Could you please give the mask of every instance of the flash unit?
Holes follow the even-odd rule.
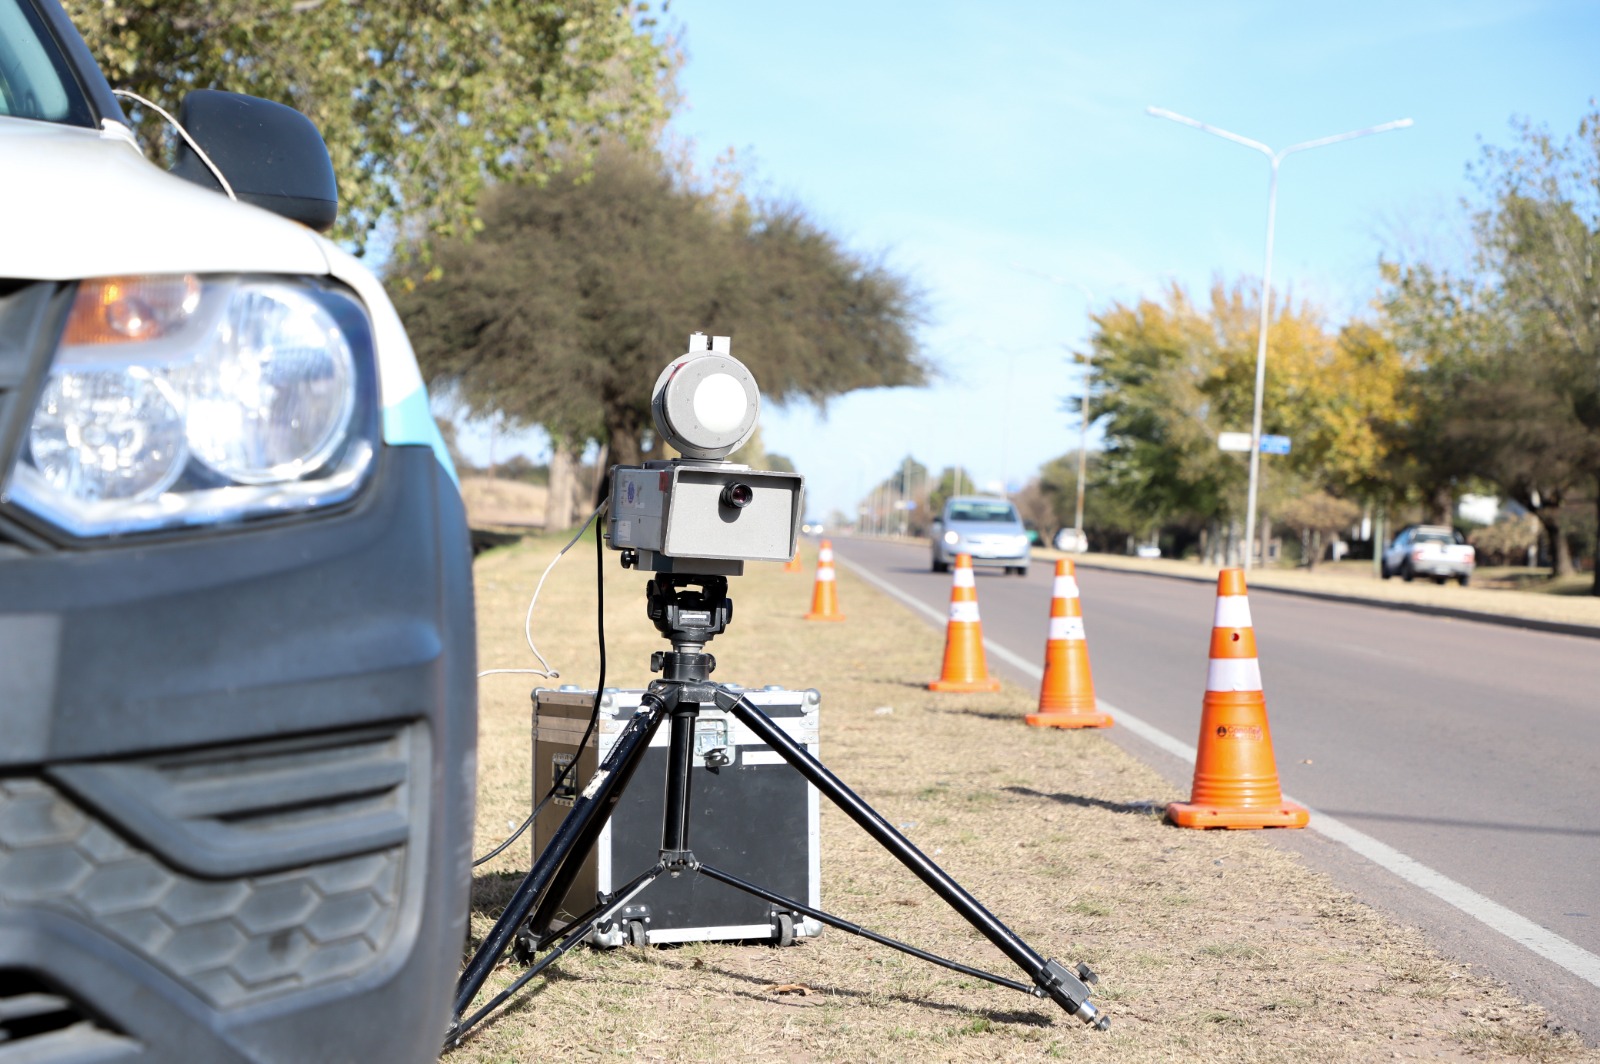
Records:
[[[722,459],[745,443],[755,431],[760,407],[759,391],[753,376],[743,364],[731,356],[729,337],[710,338],[697,332],[690,337],[690,350],[672,361],[658,377],[652,393],[652,417],[659,435],[686,458],[705,460]]]

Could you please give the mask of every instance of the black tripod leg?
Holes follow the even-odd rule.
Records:
[[[1016,964],[1035,984],[1071,1015],[1102,1029],[1108,1024],[1089,1000],[1090,992],[1083,980],[1055,960],[1045,960],[895,829],[887,821],[745,697],[718,685],[714,690],[716,704],[739,719],[830,800]]]
[[[587,857],[639,762],[651,738],[668,710],[667,702],[649,692],[597,771],[574,801],[573,807],[512,897],[504,911],[465,968],[457,984],[453,1015],[456,1025],[536,904],[540,907],[536,917],[548,920],[562,901],[582,861]]]
[[[454,1023],[449,1031],[444,1048],[448,1050],[456,1047],[470,1030],[550,965],[577,945],[597,926],[625,907],[630,901],[665,871],[665,866],[659,863],[620,889],[606,904],[596,906],[562,931],[558,945],[523,973],[511,984],[482,1006],[472,1016]]]

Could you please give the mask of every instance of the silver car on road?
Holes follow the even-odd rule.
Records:
[[[959,496],[949,499],[931,527],[931,567],[934,572],[946,572],[957,554],[969,554],[974,566],[985,565],[1004,566],[1008,572],[1025,575],[1030,561],[1030,540],[1022,521],[1014,505],[1003,497]]]

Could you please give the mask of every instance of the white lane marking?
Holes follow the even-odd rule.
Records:
[[[1600,957],[1382,842],[1312,807],[1310,828],[1348,848],[1382,868],[1600,989]],[[1118,725],[1166,752],[1193,764],[1195,748],[1103,700],[1097,700],[1101,710],[1111,714]],[[944,615],[849,560],[840,561],[865,581],[939,624],[946,623]],[[1043,668],[985,638],[986,651],[1037,680],[1042,679]]]

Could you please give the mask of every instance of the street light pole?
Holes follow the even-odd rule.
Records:
[[[1410,127],[1414,122],[1407,118],[1296,144],[1277,152],[1264,144],[1166,109],[1151,106],[1146,109],[1149,114],[1184,124],[1251,148],[1267,155],[1271,165],[1269,188],[1265,254],[1260,295],[1260,309],[1251,441],[1248,494],[1243,565],[1247,572],[1251,569],[1254,552],[1254,534],[1256,522],[1262,427],[1262,414],[1269,319],[1270,280],[1275,226],[1275,215],[1279,168],[1284,158],[1293,153],[1373,134]]]

